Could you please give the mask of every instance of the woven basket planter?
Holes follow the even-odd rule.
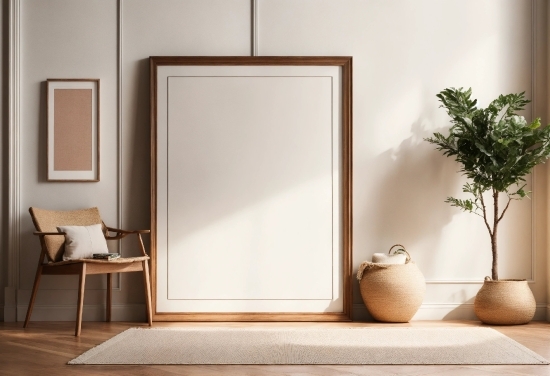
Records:
[[[357,276],[360,281],[360,289],[362,298],[368,310],[375,320],[386,322],[409,322],[421,305],[424,297],[426,288],[424,276],[418,268],[415,263],[411,261],[409,256],[405,264],[378,264],[367,262],[363,263],[360,268]]]
[[[512,325],[525,324],[531,321],[534,316],[536,307],[536,302],[526,280],[519,280],[507,279],[495,281],[486,278],[482,287],[477,294],[474,303],[474,311],[476,315],[483,323],[497,325]]]

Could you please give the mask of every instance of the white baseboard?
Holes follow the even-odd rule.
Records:
[[[32,312],[31,321],[74,321],[76,317],[76,313],[77,309],[76,305],[35,305]],[[119,321],[142,322],[146,322],[146,311],[145,304],[122,304],[120,305],[112,305],[111,315],[112,321]],[[83,310],[83,321],[105,321],[105,305],[84,305]],[[27,309],[27,305],[17,305],[17,321],[24,321]]]
[[[477,320],[473,310],[473,304],[468,303],[462,304],[423,304],[411,321],[426,320]],[[34,305],[31,321],[74,321],[76,316],[76,305]],[[112,321],[120,321],[141,322],[146,320],[145,304],[128,304],[126,305],[112,305]],[[83,309],[83,321],[105,321],[105,305],[85,305]],[[5,305],[0,313],[4,313],[4,319],[9,318],[13,320],[3,320],[7,322],[12,321],[24,321],[27,309],[27,305],[17,305],[17,315],[15,315],[15,306],[7,306]],[[353,321],[364,321],[369,322],[374,321],[372,317],[367,310],[364,304],[353,304]],[[550,320],[550,304],[537,304],[536,311],[533,320],[538,321]]]
[[[411,321],[428,320],[478,320],[473,309],[473,303],[456,303],[452,304],[444,303],[435,303],[433,304],[423,304],[414,316]],[[353,321],[374,321],[372,317],[368,312],[364,304],[353,304]],[[537,304],[534,318],[532,319],[535,321],[542,321],[546,320],[550,321],[550,305],[542,304]]]
[[[412,320],[478,320],[478,319],[474,312],[473,303],[461,303],[450,304],[437,303],[433,304],[423,304],[414,316]]]
[[[2,321],[7,322],[15,322],[17,317],[16,312],[17,312],[16,301],[16,289],[9,287],[5,287],[4,292],[4,303],[1,314],[2,316]]]

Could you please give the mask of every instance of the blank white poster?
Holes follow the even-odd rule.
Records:
[[[273,75],[273,67],[254,67],[254,72],[242,67],[228,67],[226,72],[214,74],[205,67],[165,67],[164,79],[159,79],[159,96],[166,95],[166,109],[159,108],[158,154],[165,158],[167,168],[159,170],[158,204],[160,221],[158,234],[159,290],[157,305],[162,312],[319,312],[342,311],[340,232],[340,140],[339,107],[338,69],[334,67],[321,67],[320,72],[293,67]]]

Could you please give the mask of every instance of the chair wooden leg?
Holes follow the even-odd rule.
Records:
[[[149,271],[148,262],[149,261],[145,260],[142,262],[143,266],[143,271],[144,283],[146,303],[147,314],[147,318],[149,326],[152,326],[152,316],[151,293],[151,289]]]
[[[112,275],[111,273],[107,273],[107,282],[106,303],[106,321],[109,322],[111,321],[111,316],[112,296]]]
[[[23,327],[26,328],[28,325],[32,312],[37,292],[41,277],[42,273],[42,265],[39,265],[36,272],[35,279],[30,300],[29,303],[27,312],[25,320]]]
[[[75,336],[80,336],[81,330],[83,308],[84,294],[85,289],[86,269],[86,263],[82,263],[82,268],[79,277],[79,284],[78,299],[77,314],[76,321]]]

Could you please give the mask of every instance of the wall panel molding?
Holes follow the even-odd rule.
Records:
[[[251,0],[251,45],[251,56],[259,56],[258,47],[258,0]]]
[[[122,99],[123,87],[122,75],[123,42],[123,0],[117,0],[117,70],[117,108],[116,119],[117,151],[117,226],[120,230],[124,228],[122,223],[123,213],[123,201],[122,197],[123,179],[123,158],[122,149],[123,145],[122,124]],[[112,290],[122,291],[122,282],[121,273],[117,273],[118,286]],[[122,238],[117,241],[118,252],[121,253],[122,249]]]
[[[536,15],[537,4],[536,0],[531,0],[531,100],[531,119],[533,119],[538,101],[538,93],[536,89],[537,76],[537,34],[539,26]],[[531,174],[531,186],[533,191],[531,201],[531,252],[531,278],[527,281],[534,284],[536,280],[536,248],[537,243],[536,222],[537,195],[536,190],[536,174],[534,170]]]
[[[478,320],[474,312],[473,303],[423,303],[411,321],[428,320]],[[360,303],[353,304],[353,314],[352,321],[365,321],[370,322],[375,321],[369,313],[364,304]],[[537,304],[534,318],[532,319],[535,321],[541,321],[547,319],[550,321],[550,305],[542,304]]]
[[[449,304],[445,303],[437,304],[423,304],[417,313],[413,318],[413,321],[424,320],[477,320],[473,310],[473,304],[469,303],[463,303]],[[36,305],[33,310],[33,318],[30,325],[32,329],[32,321],[74,321],[76,314],[76,305]],[[145,304],[119,304],[112,306],[113,321],[134,321],[138,322],[145,321]],[[84,305],[83,321],[104,321],[105,305],[101,304],[94,305]],[[363,304],[357,303],[353,305],[353,321],[365,321],[370,322],[374,321],[372,317]],[[537,304],[534,320],[546,320],[550,321],[550,305]],[[27,306],[25,305],[18,305],[18,321],[23,321]]]
[[[117,164],[118,168],[117,175],[117,224],[118,228],[122,228],[122,215],[123,211],[122,200],[122,188],[123,184],[122,175],[123,167],[122,162],[123,158],[122,149],[123,145],[122,142],[123,138],[122,131],[122,122],[123,76],[122,72],[123,66],[123,0],[118,0],[117,7],[117,70],[117,141],[118,145],[117,156]],[[119,239],[118,243],[120,252],[121,242]]]
[[[33,313],[29,328],[32,329],[33,325],[33,321],[75,321],[77,308],[76,304],[72,305],[35,305],[33,309]],[[145,325],[146,315],[146,311],[145,304],[112,304],[112,321],[122,321],[143,322]],[[83,305],[83,321],[105,321],[105,314],[106,308],[104,304],[99,304],[95,305]],[[24,321],[27,305],[18,305],[18,312],[17,321]]]
[[[5,290],[4,321],[15,321],[17,316],[16,305],[16,296],[15,292],[18,287],[19,264],[20,222],[20,11],[21,5],[20,0],[10,0],[9,7],[9,69],[8,88],[9,92],[8,105],[9,165],[8,212],[8,239],[7,262],[8,284]]]

